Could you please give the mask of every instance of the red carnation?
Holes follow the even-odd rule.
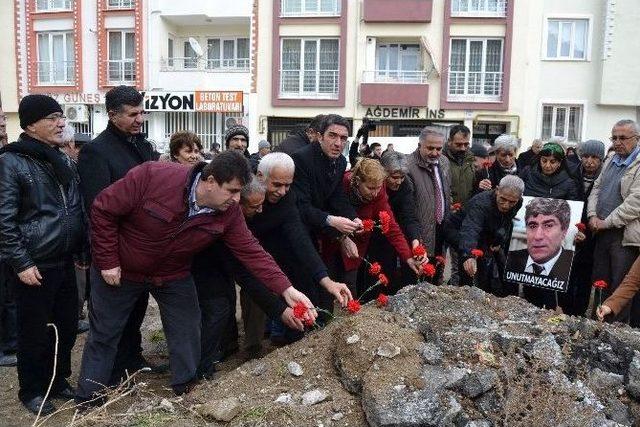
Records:
[[[388,303],[388,296],[384,294],[380,293],[376,300],[379,307],[383,307],[387,305]]]
[[[348,302],[347,307],[347,311],[349,311],[351,313],[356,313],[361,309],[361,305],[359,301],[357,300],[352,300]]]
[[[368,271],[370,275],[375,276],[381,273],[382,269],[380,264],[377,262],[371,263]]]
[[[432,278],[434,277],[436,273],[436,269],[434,265],[430,263],[423,263],[421,267],[421,272],[426,276]]]
[[[458,202],[455,203],[451,205],[451,210],[455,211],[459,211],[462,207],[462,204]]]
[[[444,265],[446,264],[446,260],[444,256],[440,255],[439,255],[435,257],[436,263],[436,265]]]
[[[370,219],[366,219],[362,221],[363,229],[366,232],[372,232],[374,228],[375,224],[376,223],[372,220]]]
[[[293,312],[294,316],[295,317],[299,319],[303,319],[308,311],[308,307],[302,302],[298,302],[293,308]]]
[[[593,283],[593,287],[597,289],[606,289],[608,286],[607,282],[603,280],[598,280]]]
[[[427,253],[425,246],[419,245],[414,248],[413,249],[413,256],[416,257],[422,257],[426,255]]]
[[[575,225],[579,231],[580,232],[584,233],[586,230],[586,225],[583,223],[582,222],[575,224]]]
[[[391,216],[388,212],[384,211],[379,211],[380,226],[382,233],[386,234],[389,230],[391,221]]]
[[[490,168],[493,164],[493,162],[489,160],[485,160],[483,163],[483,167],[486,169]]]
[[[382,273],[378,275],[378,282],[384,286],[388,286],[389,284],[389,280],[385,274]]]
[[[471,251],[471,255],[475,258],[480,258],[484,256],[484,252],[482,250],[478,249],[474,249],[472,250]]]

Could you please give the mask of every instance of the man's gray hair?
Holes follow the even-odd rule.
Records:
[[[513,151],[515,152],[519,147],[519,143],[516,137],[512,135],[506,134],[499,135],[494,142],[493,146],[494,150],[492,151],[497,152],[505,150]]]
[[[281,152],[273,152],[264,156],[260,161],[258,165],[257,171],[263,175],[265,179],[268,178],[271,172],[274,168],[278,167],[283,169],[290,173],[294,173],[295,169],[295,165],[293,160],[288,154]]]
[[[419,135],[419,142],[421,142],[425,141],[428,136],[431,135],[435,136],[442,139],[443,143],[446,138],[443,132],[437,128],[427,126],[422,129]]]
[[[251,181],[244,186],[241,191],[241,201],[245,201],[253,194],[265,194],[266,188],[264,184],[260,181],[259,181],[255,175],[252,175]]]
[[[640,135],[640,126],[636,121],[629,119],[622,119],[624,120],[620,120],[613,126],[616,127],[624,127],[628,126],[632,127],[635,133]]]
[[[382,165],[389,174],[400,172],[404,174],[408,173],[408,165],[406,156],[402,153],[394,151],[386,151],[382,156],[380,161]]]
[[[519,177],[515,175],[506,175],[499,181],[498,188],[503,191],[512,191],[518,193],[520,196],[524,192],[525,184],[523,180]]]
[[[553,199],[539,197],[532,199],[526,207],[525,212],[525,225],[529,218],[541,215],[555,216],[560,223],[562,230],[566,230],[568,229],[571,217],[571,211],[570,206],[566,200],[560,199]]]

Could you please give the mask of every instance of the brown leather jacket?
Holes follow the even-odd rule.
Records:
[[[615,291],[603,304],[611,308],[613,314],[618,315],[623,308],[631,301],[640,288],[640,257],[638,257],[623,280]]]

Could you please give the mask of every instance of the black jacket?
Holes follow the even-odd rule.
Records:
[[[102,190],[123,177],[130,169],[147,161],[158,160],[159,156],[152,145],[146,140],[142,134],[131,137],[126,136],[109,121],[108,127],[91,142],[83,146],[79,154],[78,167],[81,179],[81,189],[87,212],[89,212],[94,199]]]
[[[527,167],[532,165],[533,162],[536,157],[536,154],[530,149],[520,154],[517,159],[517,164],[518,168],[522,170]]]
[[[544,175],[537,165],[525,169],[521,175],[525,185],[524,196],[542,197],[569,200],[581,200],[581,196],[582,192],[576,179],[567,172],[564,168],[560,168],[554,175],[548,176]]]
[[[419,240],[421,235],[421,227],[420,222],[417,217],[415,201],[414,187],[410,176],[406,175],[405,179],[402,183],[397,191],[392,191],[387,186],[386,191],[388,196],[388,200],[394,215],[404,234],[410,242],[416,239]]]
[[[342,183],[343,175],[346,169],[346,159],[341,155],[336,160],[331,159],[324,154],[319,144],[310,144],[295,152],[292,156],[295,163],[295,174],[293,186],[300,214],[305,225],[311,230],[316,232],[327,228],[326,219],[328,215],[333,215],[347,217],[354,220],[357,216],[356,212],[344,193]]]
[[[306,130],[297,130],[288,135],[276,148],[275,146],[274,151],[279,152],[283,152],[291,156],[295,152],[311,143],[309,139],[306,134]]]
[[[446,240],[457,249],[462,260],[468,259],[471,255],[471,249],[482,249],[486,254],[490,246],[503,245],[510,233],[513,219],[522,205],[522,200],[506,214],[501,213],[498,208],[496,200],[496,191],[492,190],[483,192],[472,197],[462,209],[447,217],[444,226]]]
[[[491,167],[487,169],[483,168],[479,170],[475,173],[475,177],[473,187],[473,194],[477,194],[483,191],[479,187],[479,183],[484,179],[489,179],[491,182],[493,190],[497,187],[500,181],[507,173],[500,165],[498,161],[494,161]]]
[[[41,267],[54,265],[66,257],[81,253],[85,246],[85,222],[77,172],[73,163],[64,153],[60,152],[76,177],[65,188],[56,177],[50,164],[21,153],[5,152],[0,155],[0,259],[9,263],[17,273],[35,265]],[[31,138],[23,134],[20,139]]]
[[[248,160],[252,171],[254,174],[257,173],[257,169],[259,164],[261,160],[261,157],[259,153],[253,153],[255,154],[251,154]]]

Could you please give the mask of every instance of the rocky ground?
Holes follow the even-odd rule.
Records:
[[[601,426],[634,425],[640,418],[640,332],[625,326],[603,324],[580,318],[568,317],[536,308],[516,297],[496,298],[475,288],[421,286],[409,286],[391,299],[386,309],[368,305],[356,314],[342,314],[324,329],[309,333],[306,339],[234,368],[229,364],[216,380],[202,383],[184,399],[173,397],[159,385],[167,379],[143,377],[144,383],[136,386],[131,394],[105,409],[74,420],[78,425],[122,425],[151,426],[172,425],[290,426],[557,426]],[[73,414],[69,413],[44,425],[64,425],[70,422]],[[156,337],[155,345],[162,347],[162,337]]]

